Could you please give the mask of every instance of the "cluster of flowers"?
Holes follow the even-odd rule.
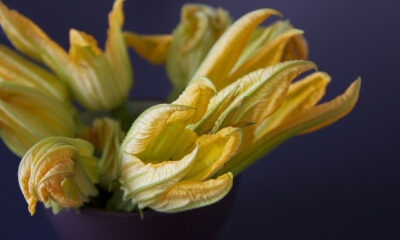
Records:
[[[287,21],[277,21],[266,28],[259,26],[268,16],[281,14],[273,9],[260,9],[249,13],[232,23],[229,15],[225,10],[197,4],[187,4],[182,9],[181,21],[171,35],[142,35],[131,32],[123,32],[123,0],[116,0],[109,16],[109,27],[104,51],[100,49],[92,36],[74,29],[70,30],[70,48],[68,53],[50,38],[30,20],[0,3],[0,24],[11,42],[26,58],[4,46],[0,46],[0,135],[9,149],[22,158],[18,173],[20,187],[29,205],[29,212],[34,215],[37,202],[41,201],[56,213],[63,208],[79,208],[101,193],[108,192],[107,209],[131,211],[147,208],[163,212],[177,212],[209,205],[223,198],[231,189],[233,178],[258,159],[290,137],[317,130],[339,119],[351,111],[357,101],[361,80],[354,81],[343,94],[328,102],[318,105],[331,78],[327,73],[315,72],[293,82],[299,75],[316,68],[315,64],[307,60],[308,48],[301,30],[296,29]],[[142,57],[155,64],[164,64],[173,86],[168,103],[152,106],[129,124],[130,129],[122,129],[118,118],[102,117],[93,120],[92,126],[84,125],[72,101],[77,101],[87,112],[108,112],[124,104],[133,82],[133,75],[127,48],[131,47]]]

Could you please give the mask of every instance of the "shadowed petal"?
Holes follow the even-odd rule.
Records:
[[[210,205],[222,199],[231,189],[233,181],[233,176],[230,172],[215,179],[211,179],[204,182],[193,181],[189,180],[180,182],[174,185],[161,195],[152,203],[147,207],[149,207],[156,211],[170,213],[178,212]]]

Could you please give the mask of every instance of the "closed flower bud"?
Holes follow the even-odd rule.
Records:
[[[9,82],[0,82],[0,120],[1,124],[0,129],[1,137],[8,147],[16,154],[21,156],[38,141],[47,137],[54,136],[65,136],[70,137],[74,136],[75,126],[73,119],[73,115],[64,104],[53,97],[38,90],[15,83]]]
[[[200,4],[187,4],[182,8],[181,15],[181,21],[174,30],[172,36],[167,34],[159,35],[141,35],[130,32],[125,32],[125,39],[129,47],[134,48],[137,53],[152,63],[157,64],[166,62],[166,70],[170,80],[173,85],[173,91],[169,98],[174,98],[182,92],[188,84],[193,75],[214,44],[230,25],[231,19],[227,11],[220,8],[216,9],[206,5]]]
[[[98,174],[97,159],[93,157],[93,146],[88,142],[83,140],[61,137],[51,137],[43,140],[34,145],[24,156],[19,167],[18,174],[19,184],[25,198],[29,205],[28,210],[33,216],[38,201],[43,202],[46,206],[53,207],[53,211],[56,212],[63,208],[78,207],[83,205],[83,203],[88,201],[90,196],[96,196],[98,192],[94,184],[98,182]]]
[[[228,12],[220,8],[215,9],[206,5],[189,4],[182,7],[181,21],[174,31],[173,34],[173,39],[167,55],[166,64],[167,73],[174,86],[174,91],[179,94],[183,91],[191,78],[211,48],[217,40],[229,26],[231,22]]]

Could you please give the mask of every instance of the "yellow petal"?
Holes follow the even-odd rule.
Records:
[[[124,32],[124,38],[127,46],[131,47],[142,57],[148,61],[154,64],[161,64],[165,63],[168,51],[172,40],[172,36],[167,34],[163,35],[141,35],[131,32]]]
[[[1,125],[0,130],[1,137],[8,147],[16,154],[21,156],[32,146],[41,139],[52,136],[65,136],[70,137],[74,134],[75,126],[72,114],[66,106],[54,98],[39,91],[16,83],[8,82],[0,82],[0,121]]]
[[[271,15],[279,15],[280,13],[275,10],[269,9],[259,9],[245,15],[234,23],[221,37],[215,44],[208,54],[207,56],[193,76],[193,78],[200,76],[208,77],[216,86],[218,91],[230,83],[224,80],[228,75],[230,71],[235,64],[244,48],[246,43],[254,29],[264,20]]]
[[[68,90],[61,80],[56,78],[53,74],[47,71],[43,68],[26,59],[13,51],[4,46],[0,46],[0,81],[10,81],[19,83],[39,90],[58,99],[66,104],[70,102]]]
[[[214,90],[212,83],[204,78],[200,78],[189,86],[173,104],[169,105],[166,104],[153,107],[144,112],[134,123],[125,140],[122,149],[129,153],[137,156],[146,162],[154,159],[165,160],[173,158],[178,159],[182,157],[186,150],[192,148],[197,135],[192,131],[186,128],[187,125],[199,120],[207,109],[208,102]]]
[[[70,43],[71,47],[69,52],[70,60],[68,82],[73,93],[78,102],[88,109],[93,110],[110,110],[122,104],[128,94],[133,80],[129,57],[121,29],[123,20],[122,5],[123,1],[117,0],[109,16],[109,28],[108,32],[105,53],[98,47],[97,42],[93,37],[83,32],[71,28],[70,35]]]
[[[183,90],[188,84],[193,75],[200,65],[213,45],[230,24],[231,20],[228,13],[224,10],[220,8],[216,9],[203,4],[186,4],[182,7],[181,16],[181,20],[177,27],[173,30],[173,39],[167,55],[166,66],[167,74],[173,85],[173,90],[168,99],[172,99],[182,92]]]
[[[34,23],[30,20],[14,10],[10,10],[0,1],[0,22],[7,36],[17,49],[28,56],[40,62],[45,64],[65,80],[67,79],[67,71],[65,66],[67,66],[69,61],[68,56],[64,49],[52,40]]]
[[[126,44],[124,38],[122,30],[123,20],[124,22],[123,6],[124,0],[116,0],[114,3],[113,8],[109,15],[109,28],[107,34],[107,39],[105,47],[105,54],[114,72],[116,79],[118,83],[117,86],[119,91],[124,97],[119,104],[121,104],[127,95],[132,85],[133,79],[133,75],[129,56]]]
[[[333,100],[329,102],[322,104],[310,109],[309,111],[304,111],[300,117],[292,122],[291,125],[297,125],[301,123],[305,125],[312,125],[314,126],[300,133],[302,134],[312,132],[329,125],[335,122],[349,113],[354,107],[358,99],[360,87],[361,87],[361,77],[351,84],[345,92],[345,93],[337,97]]]
[[[276,128],[269,133],[263,136],[254,143],[239,151],[217,174],[231,171],[235,174],[238,174],[255,161],[270,151],[278,145],[289,138],[301,133],[305,133],[317,130],[322,127],[326,126],[343,117],[351,111],[357,102],[360,88],[361,80],[357,78],[348,88],[345,93],[326,103],[309,108],[305,110],[295,119],[291,122]]]
[[[179,97],[179,98],[171,104],[178,105],[182,105],[192,107],[196,109],[196,110],[191,118],[191,123],[199,121],[207,110],[208,104],[212,96],[215,94],[216,90],[212,82],[207,79],[203,77],[199,77],[190,84]],[[189,112],[178,112],[174,115],[183,114],[192,114]]]
[[[236,65],[232,70],[228,77],[227,81],[232,82],[241,77],[247,73],[254,71],[260,68],[264,68],[270,66],[279,62],[282,60],[282,56],[284,52],[285,47],[290,40],[292,38],[303,33],[303,31],[296,29],[290,29],[276,37],[259,48],[252,56],[247,59],[247,61],[240,65]]]
[[[122,154],[121,158],[122,164],[122,171],[120,180],[121,188],[124,192],[124,199],[130,199],[134,205],[135,204],[150,200],[162,193],[185,176],[192,166],[196,158],[198,148],[195,148],[191,153],[186,155],[185,157],[178,161],[165,161],[158,164],[154,164],[150,163],[146,164],[138,158],[129,154]]]
[[[297,35],[290,39],[290,40],[285,49],[285,51],[283,55],[283,61],[306,59],[308,58],[308,45],[306,40],[303,35]]]
[[[286,96],[287,91],[291,82],[295,77],[304,72],[311,69],[316,68],[314,63],[307,61],[291,61],[289,62],[280,63],[267,68],[258,70],[249,74],[238,80],[235,84],[239,85],[238,90],[239,94],[226,110],[224,111],[216,122],[213,131],[220,129],[222,127],[237,124],[241,122],[258,122],[264,119],[273,113],[280,107]]]
[[[119,122],[109,118],[99,118],[94,120],[92,129],[84,129],[87,130],[80,134],[80,138],[90,141],[94,145],[101,155],[99,163],[100,181],[100,185],[106,190],[110,190],[114,187],[114,183],[118,180],[120,168],[118,158],[118,154],[123,138],[124,134],[121,130]]]
[[[136,119],[124,140],[121,149],[124,152],[132,155],[138,155],[142,160],[146,162],[151,159],[163,160],[168,159],[168,156],[159,154],[153,149],[158,147],[159,151],[164,150],[168,150],[168,146],[172,145],[177,143],[169,140],[173,137],[177,137],[177,135],[182,134],[182,132],[185,127],[187,118],[189,118],[188,114],[180,115],[184,118],[177,118],[174,114],[178,112],[190,111],[192,112],[195,110],[191,107],[178,105],[160,104],[150,108],[143,113]],[[165,156],[167,158],[161,159],[161,156]],[[148,155],[148,158],[143,156]]]
[[[156,211],[170,213],[178,212],[210,205],[222,199],[231,189],[233,181],[233,176],[230,172],[215,179],[211,179],[204,182],[200,182],[188,180],[177,183],[157,198],[158,199],[147,207],[149,207]]]
[[[211,131],[214,127],[215,123],[219,117],[224,111],[232,102],[234,100],[238,93],[239,84],[234,83],[226,87],[220,91],[215,96],[211,98],[206,111],[201,120],[196,123],[188,127],[200,135],[205,134]]]
[[[113,69],[108,60],[98,46],[96,40],[91,36],[83,32],[72,29],[70,31],[70,41],[71,47],[69,52],[72,63],[71,77],[70,86],[75,97],[85,108],[93,110],[108,109],[112,108],[119,104],[124,100],[126,95],[119,88],[119,79],[116,81],[116,69]]]
[[[75,29],[71,29],[69,37],[70,37],[70,43],[71,47],[70,49],[70,53],[69,53],[72,59],[76,59],[77,58],[76,54],[74,47],[79,47],[88,48],[96,54],[98,55],[102,54],[102,52],[98,45],[97,41],[90,35],[86,34],[85,32],[79,31]]]
[[[242,136],[242,132],[240,129],[229,127],[220,130],[217,134],[203,135],[196,141],[199,146],[198,153],[196,157],[197,159],[195,164],[187,174],[184,179],[187,180],[202,181],[207,179],[210,177],[226,163],[236,152],[239,148],[241,141]]]
[[[321,72],[316,72],[292,84],[289,89],[287,96],[284,102],[280,108],[275,113],[258,124],[256,131],[256,138],[259,138],[263,136],[268,132],[272,130],[278,126],[290,122],[306,109],[313,107],[325,94],[325,90],[331,78],[328,74]]]

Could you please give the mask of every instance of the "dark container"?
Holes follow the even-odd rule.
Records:
[[[137,240],[158,240],[163,239],[186,240],[195,240],[199,239],[206,240],[213,239],[226,220],[233,205],[238,189],[238,178],[236,178],[232,189],[228,195],[220,201],[210,206],[174,214],[159,213],[152,211],[145,211],[143,221],[138,213],[113,212],[93,209],[82,209],[79,214],[74,211],[62,211],[58,214],[54,216],[51,210],[46,209],[46,215],[60,237],[65,240]]]

